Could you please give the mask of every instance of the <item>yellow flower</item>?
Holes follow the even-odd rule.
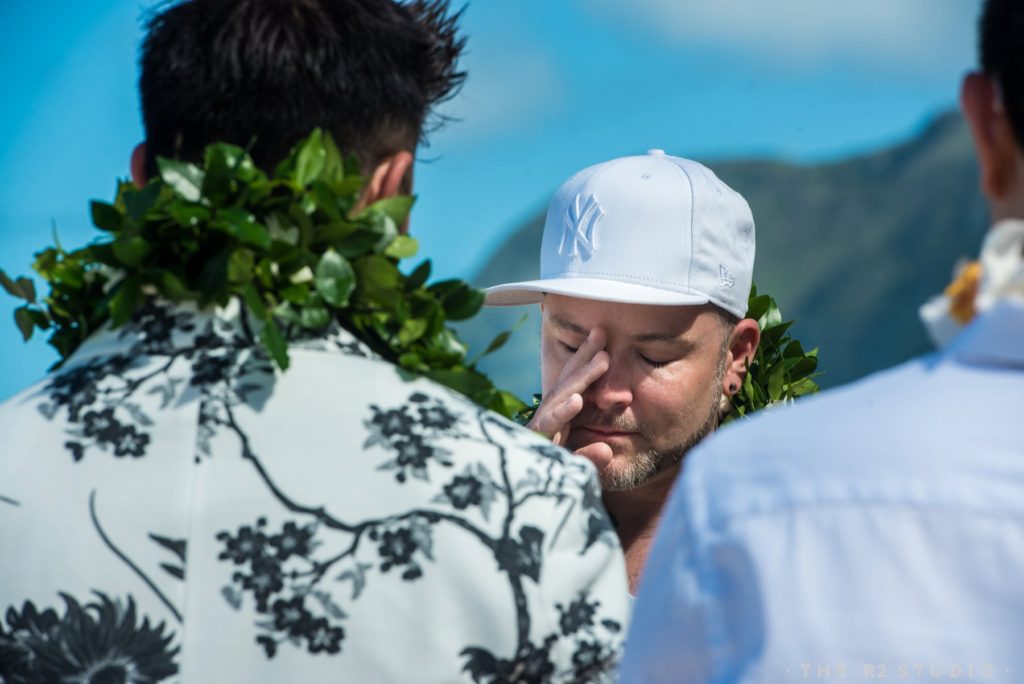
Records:
[[[950,315],[961,324],[966,324],[976,315],[975,300],[978,290],[982,274],[982,267],[980,261],[972,261],[962,268],[954,280],[946,288],[944,292],[950,301]]]

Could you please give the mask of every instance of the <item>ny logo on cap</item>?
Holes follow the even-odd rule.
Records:
[[[731,288],[735,285],[736,281],[735,277],[724,265],[720,265],[720,287],[727,289]]]
[[[567,248],[569,256],[580,256],[582,251],[583,258],[589,258],[598,247],[597,236],[595,230],[599,220],[605,215],[594,195],[589,195],[584,202],[578,194],[567,208],[563,221],[564,229],[558,251],[560,255],[566,254]]]

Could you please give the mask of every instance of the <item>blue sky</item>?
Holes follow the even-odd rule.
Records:
[[[470,0],[462,23],[470,45],[463,63],[471,75],[462,93],[442,110],[457,120],[433,134],[419,154],[412,232],[421,240],[421,255],[434,259],[436,277],[469,276],[511,230],[541,209],[552,191],[574,171],[601,160],[658,147],[679,155],[705,159],[759,156],[814,162],[872,149],[911,135],[935,114],[955,106],[960,77],[973,66],[977,0],[634,0]],[[78,0],[55,9],[44,3],[0,4],[0,131],[0,267],[12,274],[28,274],[33,253],[49,243],[53,224],[67,247],[93,239],[86,212],[89,198],[111,198],[117,177],[126,175],[129,154],[142,135],[135,89],[137,52],[144,13],[153,3],[121,0]],[[0,292],[0,400],[40,377],[56,358],[40,337],[23,345],[10,316],[16,303]]]

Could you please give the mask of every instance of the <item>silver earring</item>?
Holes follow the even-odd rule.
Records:
[[[719,414],[724,417],[726,415],[731,411],[732,407],[731,403],[730,398],[726,393],[722,393],[720,397],[718,408]]]

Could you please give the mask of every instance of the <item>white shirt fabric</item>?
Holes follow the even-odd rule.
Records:
[[[405,377],[343,330],[294,344],[289,371],[275,374],[248,329],[235,318],[152,304],[122,331],[102,333],[85,344],[59,372],[0,406],[0,682],[476,682],[591,681],[613,670],[629,611],[623,555],[603,507],[593,466],[433,382]]]
[[[782,684],[809,681],[948,681],[1024,683],[1024,303],[1007,298],[977,318],[947,349],[777,411],[768,411],[706,440],[692,453],[670,499],[642,581],[621,673],[621,682],[693,682]]]

